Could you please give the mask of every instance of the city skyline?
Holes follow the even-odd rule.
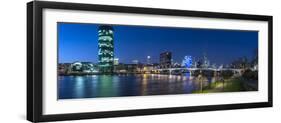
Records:
[[[136,26],[113,25],[114,31],[114,36],[115,58],[119,58],[119,63],[132,63],[133,60],[137,60],[142,63],[146,63],[147,59],[147,56],[150,56],[150,63],[159,63],[160,54],[167,51],[172,52],[172,59],[176,62],[180,63],[187,54],[196,58],[202,58],[204,52],[212,63],[219,64],[229,64],[236,59],[242,57],[246,57],[250,59],[254,56],[254,52],[258,46],[258,31],[252,31],[225,30],[205,29],[183,28]],[[98,27],[101,24],[89,24],[67,23],[58,23],[59,63],[69,63],[77,61],[98,63]]]

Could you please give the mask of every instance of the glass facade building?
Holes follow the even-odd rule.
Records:
[[[114,56],[114,46],[113,31],[114,31],[112,27],[108,25],[101,25],[103,26],[99,26],[98,33],[98,56],[99,63],[98,65],[100,74],[101,73],[111,73],[113,72]]]

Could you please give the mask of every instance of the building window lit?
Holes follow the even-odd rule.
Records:
[[[98,54],[99,62],[99,72],[104,73],[111,73],[113,72],[114,56],[114,46],[113,31],[114,31],[112,27],[107,25],[103,25],[101,26],[100,26],[98,31],[99,35],[98,40],[98,46],[99,50]]]

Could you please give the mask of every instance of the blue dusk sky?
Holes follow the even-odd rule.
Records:
[[[160,53],[167,51],[172,52],[172,58],[174,62],[182,63],[181,62],[185,56],[189,55],[196,59],[202,58],[204,53],[212,64],[229,64],[233,61],[241,57],[246,57],[249,59],[253,59],[255,50],[258,48],[258,31],[252,31],[230,30],[208,29],[184,28],[158,27],[143,26],[111,25],[114,29],[114,54],[116,58],[119,58],[119,63],[132,63],[132,60],[137,60],[145,64],[147,56],[151,56],[151,63],[159,63]],[[77,61],[98,63],[98,28],[100,24],[63,23],[58,23],[58,42],[59,46],[58,50],[59,58],[59,63],[69,63]]]

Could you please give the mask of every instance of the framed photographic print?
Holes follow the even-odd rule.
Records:
[[[223,13],[176,10],[117,6],[38,1],[27,3],[27,111],[27,120],[35,122],[99,118],[189,112],[220,110],[249,108],[272,107],[272,16]]]

